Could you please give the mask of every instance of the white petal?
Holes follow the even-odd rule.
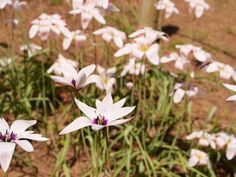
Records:
[[[15,143],[12,143],[0,142],[0,163],[2,168],[5,173],[8,169],[14,153],[15,147]]]
[[[194,156],[190,157],[190,158],[188,162],[188,164],[191,168],[192,167],[196,166],[198,162],[198,158]]]
[[[112,109],[116,110],[114,109],[118,109],[122,108],[122,107],[125,103],[126,102],[126,98],[124,98],[119,101],[113,104]]]
[[[80,71],[78,74],[77,78],[76,79],[76,89],[79,89],[83,87],[84,86],[85,86],[87,80],[86,75],[85,73]]]
[[[80,72],[84,72],[85,73],[87,77],[93,73],[96,67],[96,65],[94,64],[90,65],[89,65],[80,70]]]
[[[70,46],[72,41],[72,38],[65,38],[63,41],[63,50],[67,50]]]
[[[236,85],[224,84],[223,85],[230,90],[235,91],[236,91]]]
[[[157,44],[155,44],[151,46],[146,53],[147,58],[152,64],[157,65],[159,64],[159,54],[158,56],[159,49],[159,45]]]
[[[34,150],[33,146],[32,145],[29,141],[25,140],[16,140],[15,142],[23,149],[28,152],[33,152]]]
[[[97,111],[93,108],[83,103],[76,99],[75,100],[76,104],[81,111],[88,117],[92,119],[95,117],[95,111]]]
[[[116,126],[120,125],[125,124],[133,119],[135,117],[130,117],[132,118],[125,119],[121,119],[115,120],[111,122],[108,123],[108,126]]]
[[[111,108],[113,104],[113,100],[111,94],[110,93],[106,95],[101,102],[97,108],[97,110],[99,113],[103,113],[110,109]]]
[[[35,120],[17,120],[13,122],[10,128],[10,132],[12,132],[12,131],[17,134],[19,134],[23,132],[30,127],[36,124],[38,122]]]
[[[179,103],[183,98],[185,94],[185,91],[182,89],[177,89],[175,93],[174,94],[174,98],[173,99],[174,103]]]
[[[236,95],[234,95],[229,97],[228,96],[227,101],[235,101],[236,99]]]
[[[5,134],[7,130],[8,132],[9,130],[9,126],[5,119],[4,118],[0,118],[0,132],[1,134]]]
[[[117,46],[118,47],[120,48],[123,47],[123,40],[119,37],[114,37],[114,42]]]
[[[119,119],[127,115],[132,112],[135,108],[135,106],[133,107],[126,107],[115,110],[111,112],[108,112],[106,116],[109,120],[109,121],[113,121],[117,119]]]
[[[33,36],[34,38],[37,33],[39,28],[37,27],[39,26],[34,25],[32,26],[31,27],[29,31],[29,36],[32,40]]]
[[[80,117],[76,119],[67,126],[59,133],[60,135],[67,134],[71,132],[76,131],[82,128],[89,126],[93,125],[92,124],[91,120],[87,117]]]
[[[126,55],[130,53],[132,53],[130,52],[134,49],[133,48],[132,44],[128,44],[126,45],[122,48],[117,51],[114,55],[116,57],[120,57],[124,55]]]
[[[56,83],[58,83],[64,85],[72,86],[72,83],[64,78],[65,77],[55,76],[50,76],[51,79]]]
[[[92,126],[92,130],[97,131],[101,130],[103,128],[107,126],[94,124]]]
[[[226,149],[226,156],[228,160],[234,159],[233,158],[236,154],[236,144],[235,140],[231,140],[233,141],[229,143]]]

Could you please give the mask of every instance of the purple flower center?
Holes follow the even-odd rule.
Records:
[[[0,141],[7,142],[11,142],[16,140],[17,136],[17,134],[13,133],[14,132],[8,133],[7,129],[5,134],[1,134],[0,132]]]
[[[71,82],[74,87],[76,88],[76,80],[73,79]]]
[[[107,125],[108,121],[105,117],[106,116],[102,116],[100,115],[96,117],[93,121],[94,124],[101,125]]]

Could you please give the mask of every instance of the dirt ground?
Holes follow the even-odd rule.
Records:
[[[195,19],[188,11],[188,7],[184,0],[173,0],[180,11],[180,15],[174,15],[170,18],[164,20],[163,26],[168,25],[172,25],[178,27],[179,31],[172,36],[171,40],[176,42],[187,43],[193,42],[195,44],[201,46],[212,54],[214,59],[223,62],[230,64],[236,68],[236,0],[207,0],[211,6],[211,10],[205,13],[201,19]],[[202,124],[206,118],[211,107],[216,106],[217,108],[215,119],[219,119],[222,127],[229,128],[234,128],[236,124],[236,108],[235,110],[236,103],[228,102],[225,101],[228,96],[233,95],[228,90],[219,85],[218,86],[210,85],[206,83],[201,83],[200,88],[202,90],[199,94],[193,101],[193,119],[198,124]],[[64,6],[58,5],[49,6],[48,2],[43,3],[43,5],[40,5],[39,0],[27,0],[28,6],[23,8],[22,17],[26,28],[29,29],[30,22],[41,14],[41,12],[49,13],[58,13],[67,17],[68,17],[69,6],[65,5]],[[35,151],[30,154],[33,164],[32,164],[38,171],[36,176],[43,177],[48,177],[53,169],[55,161],[53,155],[44,143],[34,143]],[[21,177],[34,176],[31,169],[22,168],[24,164],[17,164],[15,157],[10,168],[9,177]],[[82,158],[72,167],[72,176],[79,176],[87,162],[86,158]],[[24,39],[25,38],[20,37],[21,31],[19,26],[14,30],[15,36],[15,49],[18,53],[17,49]],[[10,40],[9,39],[10,32],[7,33],[5,27],[0,27],[0,43]],[[0,13],[2,17],[10,17],[10,15],[4,12]],[[119,7],[120,0],[113,1]],[[38,40],[33,40],[35,43],[40,44]],[[19,153],[21,148],[16,148]],[[3,20],[0,24],[2,25]]]

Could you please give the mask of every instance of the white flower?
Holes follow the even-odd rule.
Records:
[[[165,18],[169,18],[173,13],[179,14],[179,11],[176,7],[174,3],[170,0],[160,0],[154,5],[157,10],[165,10]]]
[[[181,83],[176,83],[174,87],[174,92],[170,95],[174,97],[173,98],[174,103],[178,103],[182,101],[181,100],[184,98],[185,94],[188,98],[189,99],[190,99],[195,96],[196,96],[198,92],[198,88],[191,85],[191,84],[187,86],[187,90],[186,91],[183,87],[186,85]]]
[[[36,124],[37,120],[18,120],[14,121],[10,127],[3,117],[0,120],[0,164],[4,172],[6,172],[10,164],[14,151],[16,144],[18,145],[23,149],[28,152],[30,152],[34,151],[32,144],[27,140],[45,141],[49,140],[48,139],[39,134],[34,134],[34,132],[32,131],[26,131],[28,128]]]
[[[47,70],[48,75],[49,74],[53,72],[54,74],[58,76],[62,76],[63,74],[63,72],[62,71],[64,66],[62,65],[65,63],[69,63],[72,67],[77,68],[78,68],[78,62],[76,62],[76,61],[65,58],[63,55],[59,54],[58,57],[58,58],[54,64]]]
[[[125,76],[128,72],[131,75],[139,75],[139,74],[143,75],[145,71],[145,66],[144,64],[140,62],[136,63],[136,59],[135,58],[131,58],[131,60],[130,58],[128,64],[124,66],[124,68],[121,73],[121,77]]]
[[[55,81],[54,82],[64,85],[70,86],[78,90],[79,90],[87,85],[91,83],[95,83],[96,81],[96,77],[95,79],[94,75],[91,75],[93,71],[94,71],[96,66],[93,64],[94,65],[90,65],[78,71],[76,69],[71,63],[66,60],[61,60],[60,63],[62,67],[61,68],[62,76],[50,75],[51,79]]]
[[[125,98],[113,104],[113,100],[111,94],[107,94],[102,101],[96,100],[96,108],[93,108],[83,103],[76,99],[75,100],[76,103],[79,108],[85,115],[76,119],[61,131],[60,134],[66,134],[80,129],[86,127],[91,126],[93,130],[97,131],[105,127],[110,126],[117,126],[128,122],[133,119],[132,118],[124,119],[120,119],[123,117],[127,115],[132,112],[135,108],[136,107],[123,107],[124,104],[126,100]]]
[[[120,57],[124,55],[130,54],[134,57],[140,59],[141,59],[144,57],[146,57],[152,64],[157,65],[159,64],[159,54],[158,56],[159,50],[159,45],[155,43],[153,44],[148,43],[151,41],[146,40],[143,36],[143,39],[140,38],[138,42],[136,43],[130,43],[126,44],[123,48],[119,49],[114,55],[116,57]]]
[[[210,73],[215,72],[219,72],[220,79],[221,78],[227,80],[228,80],[232,77],[234,79],[236,78],[236,74],[234,69],[229,65],[219,62],[215,61],[213,61],[213,62],[209,64],[206,68],[206,72]]]
[[[70,14],[76,15],[77,14],[81,14],[81,24],[83,29],[86,29],[88,26],[90,21],[94,18],[100,23],[103,24],[107,23],[106,22],[102,15],[101,11],[96,7],[96,2],[87,2],[87,3],[80,5],[71,11],[70,10]]]
[[[135,37],[137,41],[137,38],[142,37],[139,39],[143,39],[144,36],[146,38],[144,39],[151,41],[148,43],[152,43],[159,39],[160,39],[167,42],[168,41],[169,41],[168,35],[166,33],[159,31],[157,31],[149,27],[141,27],[141,28],[134,32],[129,35],[129,38],[131,38],[135,40]]]
[[[50,32],[52,32],[52,34],[61,35],[59,34],[64,33],[69,30],[66,28],[66,24],[65,22],[60,15],[57,14],[49,15],[43,13],[36,19],[31,22],[32,25],[29,31],[29,36],[30,38],[34,38],[36,36],[37,32],[41,40],[47,40],[49,36]]]
[[[221,149],[225,147],[226,149],[226,157],[228,160],[232,160],[233,158],[236,154],[236,140],[235,136],[226,134],[227,133],[222,132],[215,134],[216,138],[216,145]]]
[[[199,165],[201,166],[208,165],[206,166],[210,167],[210,163],[208,155],[204,152],[196,149],[192,149],[191,152],[190,158],[188,164],[191,168],[192,167]]]
[[[28,44],[24,45],[23,44],[20,48],[21,51],[26,52],[27,52],[28,57],[31,57],[37,54],[37,52],[42,50],[42,47],[37,45],[33,43],[29,43],[31,44],[26,45]]]
[[[197,47],[191,44],[184,44],[182,45],[176,45],[175,47],[180,50],[180,53],[186,56],[188,56],[190,53],[200,49],[202,48],[198,47]]]
[[[130,90],[133,88],[134,84],[133,82],[127,82],[126,85],[126,87]]]
[[[172,62],[170,61],[175,61],[175,66],[177,69],[184,70],[185,65],[188,63],[189,63],[189,62],[185,56],[184,55],[180,55],[175,52],[171,53],[170,55],[164,56],[160,59],[160,62],[163,63]]]
[[[12,0],[1,0],[0,3],[0,9],[4,9],[7,5],[11,5],[12,4]]]
[[[97,71],[99,75],[96,75],[97,79],[96,81],[96,85],[99,89],[104,90],[106,90],[107,93],[112,93],[114,88],[115,83],[116,85],[116,80],[113,76],[116,72],[116,68],[114,67],[110,68],[106,70],[106,69],[99,65],[97,67]]]
[[[195,16],[198,18],[200,18],[203,14],[205,10],[206,10],[206,11],[210,9],[209,3],[208,5],[205,0],[184,0],[189,3],[190,11],[194,10],[195,12]]]
[[[236,93],[236,85],[224,84],[223,85],[230,90],[235,91]],[[236,99],[236,95],[234,95],[228,98],[227,97],[227,101],[235,101]]]
[[[204,131],[198,131],[194,132],[187,136],[186,139],[189,140],[198,139],[198,143],[200,146],[204,146],[206,147],[211,146],[214,150],[216,147],[215,136],[208,133]]]
[[[64,33],[65,37],[63,41],[63,50],[67,50],[70,46],[73,40],[74,40],[76,45],[78,45],[82,42],[87,40],[86,34],[85,36],[80,30],[75,30],[77,31],[68,31]]]
[[[109,41],[113,40],[117,47],[121,48],[122,47],[123,47],[124,42],[126,39],[126,34],[123,32],[113,27],[108,26],[103,28],[102,28],[92,33],[95,35],[102,35],[102,39],[106,41],[107,42],[111,42]]]

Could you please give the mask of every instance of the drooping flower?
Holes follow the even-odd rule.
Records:
[[[107,93],[112,93],[114,89],[114,85],[116,84],[116,80],[113,76],[116,72],[116,67],[113,67],[106,70],[106,69],[99,65],[97,67],[97,71],[99,75],[96,75],[97,79],[96,84],[97,87],[102,90],[106,90]]]
[[[65,63],[69,63],[72,67],[77,69],[79,64],[77,64],[79,63],[75,61],[70,59],[65,58],[63,55],[59,54],[58,57],[58,58],[54,64],[47,70],[48,75],[49,74],[53,72],[54,74],[58,76],[62,76],[63,74],[62,70],[64,70],[61,68],[65,67],[62,65]]]
[[[76,99],[75,100],[76,103],[79,108],[85,115],[76,119],[72,122],[60,132],[60,135],[69,133],[80,129],[86,127],[91,126],[93,130],[97,131],[108,126],[116,126],[127,123],[128,122],[132,120],[132,118],[124,119],[121,118],[125,116],[132,112],[135,108],[136,107],[123,107],[124,104],[126,100],[125,98],[113,104],[113,100],[111,94],[107,94],[103,99],[102,101],[96,100],[96,108],[93,108],[83,103]]]
[[[128,64],[124,66],[124,68],[121,73],[121,77],[122,77],[128,74],[133,75],[139,75],[139,74],[143,75],[145,71],[145,66],[144,64],[140,62],[136,62],[136,59],[135,58],[131,58],[131,60],[130,58]]]
[[[186,57],[183,55],[179,55],[178,53],[174,52],[170,54],[162,57],[160,60],[161,63],[165,63],[173,61],[175,61],[175,66],[177,69],[184,70],[186,64],[187,64],[191,61],[188,61]]]
[[[141,38],[139,39],[143,39],[143,37],[147,40],[149,40],[151,44],[152,43],[159,39],[164,40],[162,41],[168,42],[169,40],[168,35],[165,33],[161,31],[157,31],[153,29],[150,27],[142,27],[140,28],[136,31],[130,34],[129,37],[130,38],[134,39],[134,40],[138,38],[138,40],[140,36]]]
[[[222,63],[217,61],[213,61],[213,62],[209,64],[206,68],[206,72],[210,73],[217,72],[219,73],[220,78],[227,80],[228,80],[232,77],[235,81],[236,77],[236,73],[235,71],[230,65]]]
[[[68,31],[64,33],[65,39],[64,37],[63,44],[63,50],[67,50],[70,46],[73,40],[74,41],[75,41],[76,46],[80,44],[82,42],[87,40],[86,34],[85,36],[80,30],[75,30],[77,31]]]
[[[205,165],[209,167],[210,167],[210,161],[208,155],[204,152],[196,149],[192,149],[191,151],[190,158],[188,164],[190,167],[199,166],[197,165],[201,166],[205,166]]]
[[[194,10],[195,11],[195,15],[198,19],[199,18],[203,15],[204,11],[206,11],[210,9],[210,7],[208,3],[207,4],[205,0],[185,0],[188,4],[189,2],[190,12]]]
[[[186,137],[187,140],[191,140],[196,139],[198,140],[198,144],[201,146],[205,146],[206,147],[210,146],[214,149],[216,149],[216,147],[215,136],[208,133],[204,131],[195,131],[197,132],[193,132]]]
[[[113,27],[108,26],[103,28],[102,28],[92,33],[95,35],[102,35],[102,39],[106,41],[107,42],[111,42],[109,41],[113,40],[117,47],[121,48],[122,47],[123,47],[124,42],[126,39],[126,34],[123,32]]]
[[[179,11],[176,7],[174,3],[170,0],[160,0],[154,5],[157,10],[165,10],[165,18],[169,18],[173,13],[179,14]]]
[[[20,48],[20,50],[27,53],[28,57],[31,57],[37,54],[37,52],[41,51],[42,49],[42,47],[37,45],[33,43],[29,43],[31,44],[22,45]]]
[[[83,29],[86,29],[88,26],[90,22],[93,18],[97,20],[99,23],[103,24],[107,23],[106,22],[101,12],[97,7],[96,1],[90,1],[85,3],[84,4],[82,0],[82,4],[77,5],[76,8],[71,11],[70,10],[70,14],[76,15],[77,14],[81,14],[81,24]]]
[[[236,93],[236,85],[224,84],[223,85],[230,90],[235,91]],[[236,99],[236,95],[232,95],[234,96],[230,96],[228,99],[227,97],[227,101],[235,101]]]
[[[43,138],[41,134],[36,134],[32,131],[26,131],[28,128],[36,124],[37,120],[18,120],[14,121],[10,127],[3,117],[0,120],[0,164],[4,172],[6,172],[10,164],[12,157],[13,156],[16,144],[20,146],[24,151],[30,152],[34,151],[34,149],[32,145],[28,140],[42,141],[47,141],[48,139],[44,137]]]
[[[198,92],[198,88],[194,86],[191,84],[176,83],[174,87],[174,92],[170,95],[174,97],[173,98],[174,103],[179,103],[183,99],[185,95],[190,99],[195,96],[196,96]]]
[[[47,40],[49,36],[50,33],[57,35],[61,35],[59,34],[64,33],[68,30],[65,22],[60,15],[56,14],[50,15],[43,13],[36,19],[31,22],[31,27],[29,31],[29,37],[32,38],[33,38],[38,34],[42,41],[43,40]]]
[[[76,89],[76,90],[80,90],[81,88],[86,86],[91,83],[95,83],[96,81],[96,77],[95,79],[94,75],[91,75],[92,73],[95,69],[95,65],[93,64],[88,66],[84,68],[79,71],[69,62],[66,60],[60,60],[62,76],[50,75],[52,76],[50,76],[53,81],[59,84],[64,85],[70,86]]]

